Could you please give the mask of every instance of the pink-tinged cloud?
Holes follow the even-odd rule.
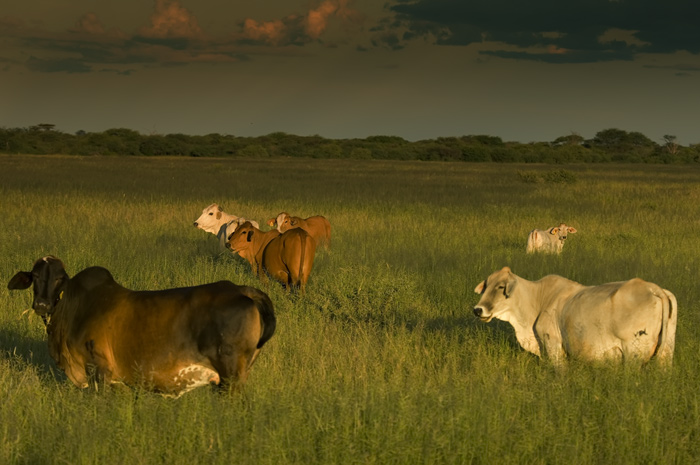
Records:
[[[195,16],[190,11],[185,8],[176,0],[155,0],[155,10],[150,19],[150,25],[142,28],[139,32],[145,37],[160,39],[182,38],[195,39],[202,37],[202,31]]]
[[[287,27],[282,20],[276,20],[263,22],[259,22],[249,18],[244,21],[243,28],[243,34],[245,38],[274,45],[280,44],[284,39]]]
[[[313,39],[316,39],[326,30],[329,18],[337,11],[339,7],[336,1],[330,0],[326,0],[317,8],[308,12],[306,19],[306,28],[305,30],[308,36]]]
[[[307,12],[299,15],[295,14],[279,19],[268,21],[259,21],[249,18],[243,22],[242,38],[273,45],[286,45],[293,44],[300,45],[320,38],[327,29],[330,21],[335,18],[339,19],[344,22],[358,22],[362,20],[362,15],[358,12],[347,7],[351,0],[324,0],[316,7],[311,9]]]
[[[71,31],[76,32],[82,32],[92,34],[101,34],[105,33],[105,29],[101,22],[96,14],[92,12],[88,12],[78,19],[74,27]]]
[[[348,8],[349,0],[325,0],[316,8],[309,11],[306,17],[306,22],[305,33],[312,39],[318,39],[327,28],[331,18],[336,17],[345,21],[358,19],[360,16],[357,11]]]
[[[569,50],[565,48],[561,48],[555,45],[549,45],[547,48],[547,52],[548,54],[552,54],[561,55],[569,53]]]
[[[245,20],[234,33],[221,37],[210,36],[203,32],[194,13],[183,7],[180,0],[153,0],[153,11],[140,28],[128,33],[107,25],[93,12],[88,12],[79,17],[73,26],[61,32],[54,32],[31,26],[16,18],[0,17],[0,40],[16,46],[13,54],[0,49],[0,62],[12,66],[22,66],[35,72],[87,73],[106,70],[129,75],[136,69],[154,66],[185,65],[191,63],[229,63],[250,59],[252,55],[269,54],[295,54],[300,51],[289,45],[303,46],[314,41],[321,41],[324,35],[329,35],[329,23],[339,24],[343,27],[351,26],[365,20],[359,12],[348,7],[353,0],[315,0],[315,7],[266,22],[250,18]]]

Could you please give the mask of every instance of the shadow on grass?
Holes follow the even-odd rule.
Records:
[[[67,378],[64,373],[56,367],[48,352],[48,348],[46,340],[39,340],[21,335],[13,331],[6,329],[0,329],[0,358],[36,368],[37,372],[41,378],[50,377],[58,381],[63,381]]]
[[[502,339],[511,348],[515,351],[524,351],[518,342],[513,329],[510,323],[501,321],[495,319],[488,323],[481,322],[477,317],[466,316],[447,316],[429,319],[424,322],[424,328],[428,331],[438,331],[446,334],[452,337],[462,338],[468,333],[472,333],[476,331],[484,332],[490,334],[490,338],[501,341]]]

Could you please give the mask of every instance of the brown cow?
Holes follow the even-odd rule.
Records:
[[[298,286],[303,294],[311,271],[315,255],[316,243],[306,231],[300,228],[291,229],[282,234],[275,230],[263,232],[248,222],[239,227],[229,238],[227,246],[249,262],[253,270],[261,279],[265,279],[265,272],[280,282],[288,289],[292,286]]]
[[[290,216],[285,212],[281,212],[277,217],[269,219],[267,223],[269,226],[277,229],[281,233],[294,228],[302,228],[313,237],[317,244],[322,245],[327,249],[330,248],[331,234],[331,227],[329,222],[324,216],[314,216],[304,219],[294,216]]]
[[[224,281],[191,287],[152,291],[132,291],[118,284],[107,269],[100,267],[88,267],[70,279],[61,261],[54,256],[47,256],[36,261],[31,272],[18,272],[8,283],[8,289],[26,289],[33,284],[33,310],[44,319],[48,336],[49,354],[77,387],[86,388],[90,380],[131,385],[142,383],[156,391],[166,395],[177,396],[200,386],[223,383],[239,386],[243,384],[261,348],[274,334],[276,323],[272,302],[266,294],[256,288],[240,286]]]

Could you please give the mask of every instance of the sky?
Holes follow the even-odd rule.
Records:
[[[399,136],[411,141],[469,135],[489,135],[516,142],[545,142],[573,134],[592,139],[598,131],[611,128],[640,132],[660,144],[670,134],[683,146],[700,142],[700,0],[131,0],[100,2],[89,0],[0,0],[0,127],[13,128],[52,123],[61,132],[98,132],[113,128],[129,128],[144,134],[227,134],[237,136],[256,136],[279,132],[342,139],[384,135]]]

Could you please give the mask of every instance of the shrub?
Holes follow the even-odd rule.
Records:
[[[568,170],[561,169],[541,173],[536,171],[524,171],[518,170],[517,173],[521,181],[527,183],[541,183],[564,184],[572,184],[578,181],[576,174]]]

